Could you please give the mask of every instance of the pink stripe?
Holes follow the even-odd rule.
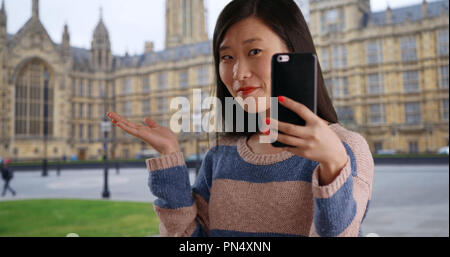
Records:
[[[195,204],[189,207],[184,207],[176,209],[168,209],[159,207],[155,205],[154,209],[160,221],[160,232],[161,236],[177,237],[186,236],[190,236],[194,231],[197,225],[195,219],[197,211],[197,207]]]
[[[197,220],[205,229],[207,234],[209,235],[209,230],[210,224],[208,210],[208,204],[199,194],[193,193],[195,201],[197,206],[198,212],[197,216]]]
[[[171,168],[173,167],[185,165],[184,157],[182,152],[176,152],[178,153],[173,153],[169,155],[163,155],[158,157],[147,159],[146,160],[147,170],[150,172]]]
[[[355,157],[357,165],[357,177],[366,183],[370,188],[369,193],[370,191],[369,199],[372,195],[372,188],[374,172],[374,161],[368,145],[366,140],[360,134],[348,130],[339,125],[330,126],[336,133],[342,141],[346,142],[350,147]]]
[[[317,166],[313,173],[312,178],[312,189],[314,197],[319,198],[328,198],[334,195],[344,184],[350,175],[351,173],[351,163],[348,158],[346,166],[341,170],[339,175],[337,176],[333,182],[328,185],[324,186],[319,186],[319,179],[320,165]]]
[[[237,142],[240,138],[241,136],[228,135],[226,136],[220,136],[218,142],[219,140],[218,144],[221,145],[232,146],[236,146]],[[215,141],[214,142],[215,144]]]
[[[301,181],[258,183],[220,179],[218,179],[213,182],[210,201],[210,217],[211,229],[232,230],[246,232],[266,232],[308,236],[313,218],[313,197],[310,183]]]

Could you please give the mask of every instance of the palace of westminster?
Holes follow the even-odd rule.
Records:
[[[107,111],[114,111],[140,124],[147,115],[166,127],[174,110],[169,109],[171,99],[181,96],[192,98],[193,89],[202,89],[202,98],[209,96],[215,80],[211,41],[206,32],[204,0],[166,0],[166,29],[165,50],[154,51],[152,42],[145,42],[143,54],[118,56],[112,54],[109,32],[101,17],[93,33],[90,50],[71,46],[68,25],[64,26],[61,43],[57,44],[50,37],[39,18],[39,0],[33,0],[31,17],[16,34],[7,33],[7,14],[3,0],[0,15],[0,156],[15,160],[52,159],[75,155],[80,159],[95,159],[103,154],[104,135],[100,127]],[[424,1],[420,4],[375,12],[371,11],[370,0],[310,0],[308,22],[317,49],[325,80],[341,124],[365,137],[373,153],[383,149],[392,149],[400,153],[420,153],[435,152],[440,148],[449,144],[449,49],[449,0]],[[108,136],[110,158],[135,158],[137,153],[151,147],[113,126]],[[206,152],[209,146],[207,134],[179,133],[179,142],[186,157],[195,153],[198,139],[199,152]]]

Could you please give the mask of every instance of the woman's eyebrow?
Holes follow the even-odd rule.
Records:
[[[262,41],[262,39],[258,37],[254,38],[251,38],[243,41],[242,43],[243,45],[248,44],[255,41]],[[226,50],[230,48],[229,46],[222,46],[219,48],[219,52]]]

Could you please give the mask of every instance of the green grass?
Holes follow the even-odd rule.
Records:
[[[44,199],[46,200],[30,200],[8,201],[0,202],[0,237],[64,237],[70,233],[75,233],[82,237],[141,237],[155,235],[159,234],[158,225],[159,221],[154,211],[151,203],[122,202],[99,200]]]
[[[43,161],[22,161],[20,162],[13,162],[9,165],[12,167],[33,166],[42,166]],[[65,162],[61,161],[58,163],[62,166],[65,164],[96,164],[100,163],[103,164],[104,162],[100,160],[93,160],[77,161],[73,161],[69,160]],[[128,160],[110,160],[106,161],[111,165],[113,165],[117,162],[121,163],[138,162],[145,162],[145,159],[139,159],[141,160],[135,159],[130,159]],[[48,161],[47,164],[50,165],[55,165],[59,162],[53,161]]]

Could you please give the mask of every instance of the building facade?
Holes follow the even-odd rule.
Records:
[[[374,153],[380,150],[392,149],[400,153],[418,153],[435,152],[440,148],[449,144],[448,102],[449,96],[448,64],[449,58],[449,1],[436,1],[395,9],[388,8],[380,12],[371,12],[370,0],[310,0],[310,28],[318,53],[326,84],[341,122],[348,128],[358,132],[365,137]]]
[[[80,160],[100,158],[103,154],[104,135],[100,127],[107,111],[115,111],[132,121],[142,123],[145,117],[150,117],[166,127],[171,115],[179,110],[169,108],[172,99],[180,96],[187,97],[192,101],[194,89],[200,89],[202,98],[209,96],[213,75],[213,61],[210,41],[207,38],[203,0],[166,0],[166,50],[154,52],[152,42],[146,42],[144,54],[133,56],[112,56],[108,30],[101,17],[94,31],[90,49],[71,48],[69,28],[65,25],[63,31],[61,44],[55,44],[49,36],[39,18],[39,0],[33,0],[32,16],[14,36],[6,33],[7,17],[3,1],[0,13],[0,107],[0,156],[9,157],[16,160],[55,159],[76,155]],[[140,151],[152,148],[143,142],[114,127],[108,136],[109,158],[135,158]],[[205,133],[193,137],[191,133],[179,133],[180,145],[186,156],[196,153],[197,143],[200,152],[206,152],[208,145],[208,139]]]
[[[208,96],[215,83],[211,41],[206,32],[204,0],[166,0],[166,49],[154,52],[152,42],[145,42],[143,54],[132,56],[116,56],[112,54],[108,30],[101,16],[94,30],[90,49],[71,47],[69,28],[66,24],[63,28],[61,44],[54,43],[39,20],[39,0],[33,0],[32,16],[15,35],[7,34],[7,15],[3,2],[0,15],[0,156],[16,160],[55,159],[76,155],[80,159],[96,159],[103,154],[104,134],[99,127],[107,111],[115,111],[132,121],[141,123],[147,115],[166,127],[172,115],[180,107],[170,108],[171,100],[179,96],[188,97],[192,103],[195,89],[200,89],[202,99]],[[448,144],[448,1],[440,1],[380,12],[371,12],[369,0],[312,0],[309,4],[309,24],[318,52],[322,69],[341,123],[350,129],[361,133],[367,140],[373,152],[383,149],[393,149],[399,152],[434,152],[439,148]],[[138,153],[151,147],[114,127],[108,135],[109,158],[135,158]],[[179,143],[186,157],[199,151],[204,153],[209,147],[207,134],[179,133]],[[193,115],[193,109],[186,111]]]

